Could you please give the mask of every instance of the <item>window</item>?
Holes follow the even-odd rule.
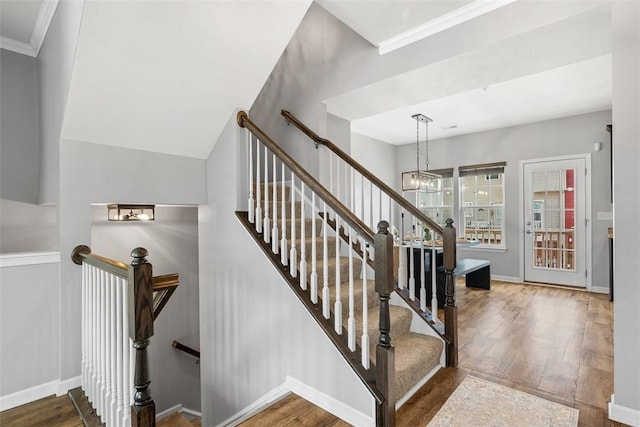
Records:
[[[420,210],[433,220],[443,227],[446,225],[446,218],[454,218],[454,199],[453,176],[453,169],[443,169],[441,170],[430,170],[429,172],[443,176],[440,178],[442,191],[429,193],[424,192],[419,194],[419,205]]]
[[[504,168],[505,162],[488,164],[459,167],[459,171],[462,217],[464,225],[464,237],[468,240],[479,240],[482,244],[500,247],[504,246],[505,235],[504,220],[505,216],[504,197]]]

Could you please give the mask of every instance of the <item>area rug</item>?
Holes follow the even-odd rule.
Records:
[[[522,427],[574,427],[578,425],[579,410],[519,391],[472,376],[467,376],[464,380],[452,394],[427,427],[461,426]]]

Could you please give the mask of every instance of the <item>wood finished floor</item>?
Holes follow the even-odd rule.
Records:
[[[517,284],[492,281],[491,291],[465,288],[463,279],[457,281],[457,295],[459,330],[459,367],[440,370],[430,382],[417,392],[397,413],[397,426],[426,426],[454,390],[469,374],[581,410],[579,426],[623,426],[607,419],[607,404],[613,391],[613,325],[612,306],[607,295],[594,294],[575,289],[527,284]],[[244,427],[270,425],[284,426],[303,425],[330,426],[347,424],[297,396],[291,395],[243,423]]]
[[[459,367],[442,369],[397,412],[397,426],[424,427],[437,412],[457,386],[470,374],[576,408],[580,410],[579,426],[622,426],[607,420],[607,403],[613,390],[612,306],[606,295],[593,294],[573,289],[493,282],[491,291],[466,289],[462,281],[457,282],[457,299],[459,310]],[[241,426],[344,426],[348,424],[295,395],[289,395],[245,422]],[[44,426],[74,427],[83,425],[67,396],[47,398],[0,413],[0,427]]]

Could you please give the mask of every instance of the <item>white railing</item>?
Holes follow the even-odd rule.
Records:
[[[359,349],[363,368],[369,370],[371,357],[368,311],[370,302],[367,294],[368,282],[372,284],[373,271],[367,263],[373,244],[373,232],[361,221],[359,231],[356,224],[351,224],[330,206],[337,201],[324,197],[308,185],[298,171],[290,168],[258,138],[248,131],[248,177],[250,182],[247,201],[251,212],[248,219],[271,249],[292,277],[298,279],[298,286],[304,290],[308,290],[311,303],[320,305],[322,315],[326,320],[334,316],[333,328],[338,335],[346,334],[346,345],[352,353]],[[348,205],[354,208],[355,198],[350,196]],[[338,181],[350,178],[346,176],[334,178]],[[343,193],[356,194],[344,188]]]
[[[129,337],[129,283],[126,276],[127,270],[120,274],[105,270],[88,263],[82,263],[82,387],[86,395],[104,424],[108,426],[131,426],[131,406],[134,402],[134,355],[133,342]]]

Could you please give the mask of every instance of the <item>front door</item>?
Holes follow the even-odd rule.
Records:
[[[524,163],[524,255],[525,263],[524,267],[525,281],[586,287],[586,247],[585,243],[586,233],[586,193],[585,188],[586,162],[584,158],[563,160],[543,160]]]

